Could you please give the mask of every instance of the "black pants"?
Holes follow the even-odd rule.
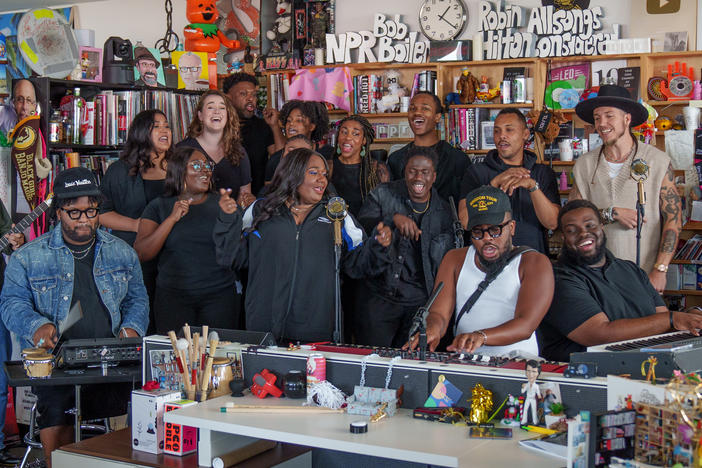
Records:
[[[171,330],[177,331],[186,323],[196,326],[207,325],[212,328],[238,329],[241,308],[241,299],[233,286],[205,294],[193,294],[186,291],[176,290],[157,286],[154,303],[156,327],[157,334],[165,334]]]
[[[412,319],[417,310],[422,304],[412,305],[398,305],[371,291],[367,290],[362,294],[357,295],[357,308],[354,319],[354,324],[356,343],[362,345],[399,348],[406,343]]]

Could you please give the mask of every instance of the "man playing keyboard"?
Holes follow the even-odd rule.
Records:
[[[606,238],[597,206],[586,200],[573,200],[566,204],[559,212],[558,225],[564,236],[563,246],[558,263],[554,266],[555,282],[555,292],[552,304],[540,327],[541,355],[547,359],[567,362],[572,352],[585,351],[586,347],[660,334],[676,330],[688,330],[695,335],[699,335],[698,329],[702,327],[702,316],[699,310],[689,313],[669,311],[661,297],[653,287],[646,273],[632,262],[616,258],[606,248]]]

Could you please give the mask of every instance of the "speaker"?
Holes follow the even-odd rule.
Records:
[[[133,50],[131,40],[113,36],[107,39],[104,45],[103,62],[103,82],[115,84],[133,84],[135,80],[133,66]]]

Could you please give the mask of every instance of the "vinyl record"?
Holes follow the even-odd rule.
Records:
[[[35,72],[41,76],[56,78],[64,78],[72,72],[79,59],[79,53],[76,39],[72,29],[61,14],[49,9],[43,8],[29,11],[21,17],[17,30],[19,48],[23,58]]]
[[[668,88],[673,95],[679,97],[687,96],[692,92],[693,88],[693,84],[691,80],[686,76],[682,75],[678,75],[670,79],[669,83]]]
[[[667,100],[665,95],[661,91],[661,84],[666,82],[665,78],[661,77],[653,77],[648,80],[647,89],[648,95],[650,99],[657,101],[663,101]]]

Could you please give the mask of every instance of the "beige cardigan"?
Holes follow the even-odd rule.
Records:
[[[639,142],[636,154],[629,157],[615,179],[609,177],[609,167],[603,156],[598,165],[599,149],[587,153],[577,159],[573,169],[574,180],[582,197],[594,203],[600,210],[611,206],[635,209],[637,197],[637,183],[630,175],[630,164],[635,159],[644,159],[649,166],[649,176],[643,184],[646,196],[645,213],[646,222],[643,224],[641,236],[641,268],[650,273],[653,267],[659,247],[662,227],[659,204],[662,181],[671,162],[667,154],[650,145]],[[620,224],[616,222],[605,226],[605,232],[607,236],[607,247],[616,257],[636,262],[636,229],[626,229]]]

